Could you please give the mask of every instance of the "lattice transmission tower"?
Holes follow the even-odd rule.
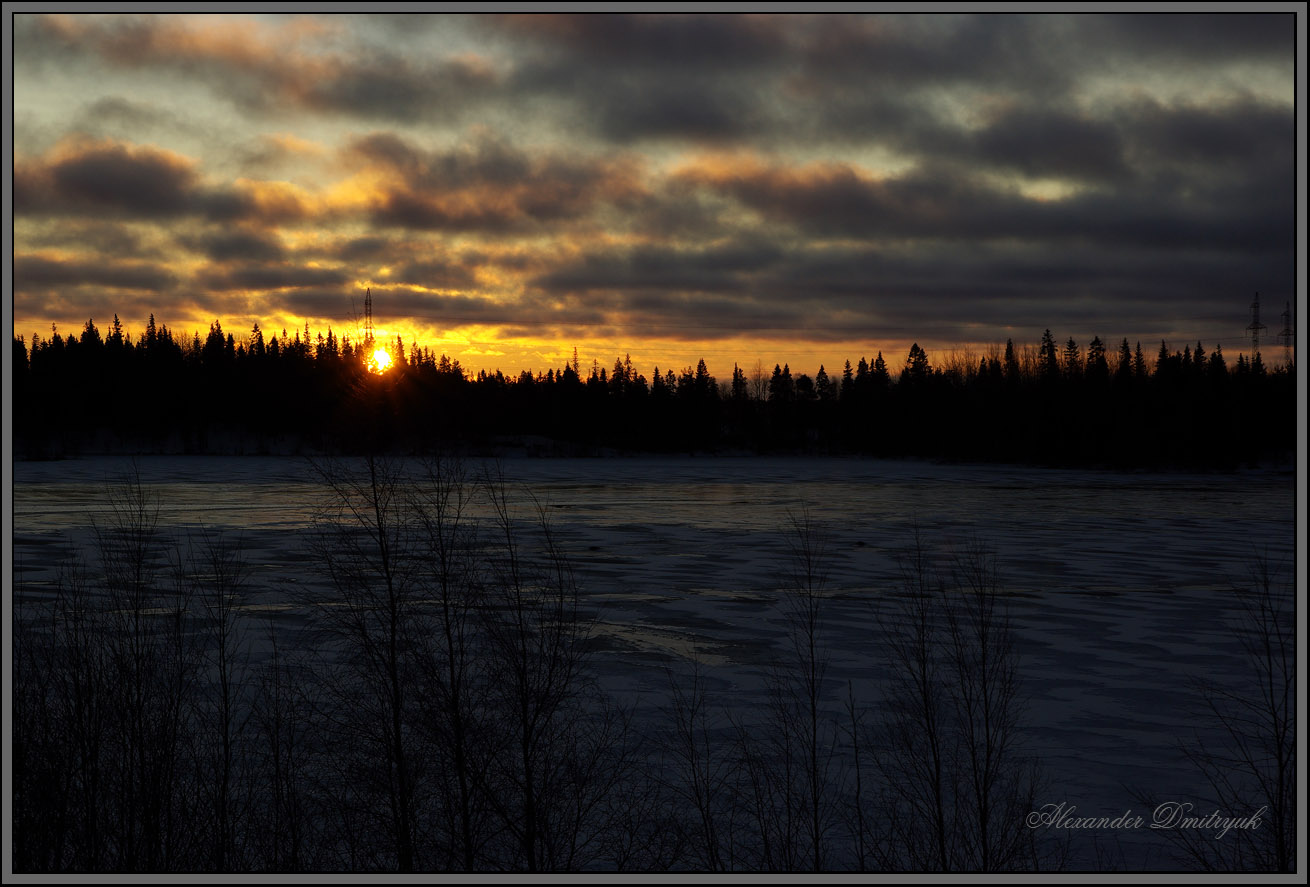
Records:
[[[1255,298],[1251,306],[1252,318],[1251,323],[1246,327],[1246,331],[1250,335],[1252,342],[1252,361],[1259,353],[1259,341],[1261,333],[1268,329],[1266,326],[1260,322],[1259,313],[1259,293],[1256,291]]]
[[[366,353],[371,354],[373,350],[374,342],[374,335],[372,311],[371,288],[366,288],[365,309],[365,341]]]
[[[1292,326],[1290,307],[1290,301],[1285,304],[1285,310],[1281,316],[1283,323],[1283,328],[1279,334],[1279,337],[1282,341],[1284,348],[1284,365],[1290,368],[1292,365],[1294,330]]]

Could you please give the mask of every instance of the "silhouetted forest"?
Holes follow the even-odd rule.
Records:
[[[363,347],[331,331],[312,337],[309,328],[266,338],[257,325],[239,340],[214,322],[205,336],[179,337],[151,316],[144,335],[133,342],[116,318],[105,336],[90,319],[80,333],[14,341],[15,437],[20,456],[42,459],[117,447],[192,452],[232,451],[425,452],[454,445],[476,448],[516,442],[545,453],[584,454],[598,451],[827,453],[1131,467],[1172,465],[1227,468],[1290,453],[1295,446],[1294,375],[1286,365],[1268,369],[1260,356],[1239,355],[1231,365],[1220,347],[1121,344],[1058,342],[1048,329],[1037,347],[1007,343],[987,356],[934,363],[927,351],[914,344],[903,362],[878,355],[809,375],[786,366],[732,367],[730,381],[718,381],[701,359],[695,367],[640,372],[627,357],[583,367],[576,356],[563,367],[512,374],[464,371],[457,360],[396,340]],[[365,355],[386,346],[395,362],[384,374],[369,372]]]

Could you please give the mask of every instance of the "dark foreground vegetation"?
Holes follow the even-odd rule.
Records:
[[[1260,354],[1230,364],[1219,348],[1160,346],[1150,357],[1124,339],[1116,349],[1095,338],[1085,349],[1071,339],[1060,346],[1048,330],[1038,348],[1007,346],[976,361],[953,358],[935,366],[916,344],[901,364],[878,357],[808,375],[786,366],[733,368],[730,382],[718,382],[705,365],[642,375],[626,358],[584,369],[577,360],[538,374],[465,373],[457,361],[399,342],[387,343],[395,364],[382,375],[368,372],[365,355],[374,351],[328,334],[265,337],[257,326],[240,341],[215,323],[205,337],[177,338],[152,317],[144,335],[133,343],[116,320],[106,336],[89,320],[81,334],[14,341],[15,439],[20,457],[49,458],[108,449],[183,452],[431,452],[455,445],[477,450],[516,440],[548,453],[590,453],[602,450],[665,452],[798,452],[1116,466],[1180,466],[1228,468],[1289,455],[1295,447],[1294,375],[1286,365],[1268,371]]]
[[[946,558],[923,538],[906,539],[899,584],[868,593],[882,631],[868,645],[892,679],[878,688],[841,685],[830,676],[824,534],[805,511],[791,516],[777,594],[787,630],[764,677],[766,705],[736,706],[692,660],[670,668],[667,703],[651,712],[605,694],[596,680],[594,622],[546,512],[497,474],[469,477],[459,463],[432,459],[416,468],[370,459],[317,465],[326,496],[305,569],[294,576],[254,576],[235,539],[201,533],[178,539],[159,524],[158,506],[139,478],[113,490],[86,557],[70,556],[53,583],[15,588],[13,678],[13,865],[18,872],[339,871],[946,871],[1055,870],[1067,865],[1069,838],[1025,824],[1043,788],[1041,764],[1027,738],[1023,683],[994,556],[980,545]],[[1284,872],[1295,869],[1295,651],[1288,589],[1266,570],[1242,593],[1251,620],[1241,626],[1256,694],[1204,693],[1231,743],[1190,752],[1227,810],[1267,809],[1264,827],[1178,850],[1176,866]],[[256,584],[278,590],[276,607],[253,608]]]

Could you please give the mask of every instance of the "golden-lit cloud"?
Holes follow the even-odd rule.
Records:
[[[313,217],[317,199],[301,188],[288,182],[272,181],[261,181],[239,178],[233,182],[233,190],[249,207],[248,216],[253,220],[272,225],[299,222]]]
[[[326,152],[323,146],[289,133],[274,133],[265,136],[266,141],[273,147],[289,155],[296,155],[310,157],[320,157]]]

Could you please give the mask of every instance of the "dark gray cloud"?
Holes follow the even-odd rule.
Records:
[[[163,128],[180,128],[184,126],[175,116],[151,105],[119,96],[107,96],[95,100],[85,107],[75,127],[81,131],[92,133],[103,132],[121,137],[128,137],[139,141],[144,133]]]
[[[263,290],[301,287],[344,286],[350,282],[349,277],[340,271],[332,269],[307,266],[268,264],[250,264],[241,267],[211,269],[200,273],[198,278],[202,285],[211,290],[227,291],[240,290]]]
[[[1113,115],[1113,123],[1125,136],[1137,161],[1154,168],[1176,168],[1205,181],[1217,178],[1240,180],[1265,174],[1272,168],[1280,175],[1289,177],[1294,174],[1296,151],[1295,119],[1290,109],[1253,100],[1235,101],[1219,105],[1165,106],[1156,101],[1142,100],[1120,107]]]
[[[971,318],[1018,323],[1034,312],[1067,315],[1071,305],[1086,311],[1085,298],[1103,301],[1107,316],[1113,317],[1116,299],[1125,304],[1145,299],[1179,308],[1226,291],[1241,292],[1241,279],[1263,267],[1258,258],[1235,263],[1232,258],[1202,251],[1178,256],[1174,265],[1163,265],[1150,250],[1117,251],[1111,261],[1103,250],[1090,245],[1072,245],[1059,254],[1040,248],[1004,245],[955,247],[938,243],[910,251],[901,250],[837,248],[796,252],[780,265],[777,273],[761,284],[762,293],[772,299],[787,295],[810,308],[857,308],[868,303],[921,313],[928,304],[947,316],[958,312]]]
[[[53,247],[70,248],[82,253],[88,252],[116,258],[131,257],[138,259],[161,260],[164,256],[164,251],[144,239],[141,234],[128,225],[112,221],[107,222],[75,220],[62,220],[58,225],[45,225],[36,233],[26,238],[27,245],[38,248]]]
[[[365,236],[350,239],[334,247],[331,251],[333,255],[342,260],[349,261],[362,261],[374,259],[384,259],[388,254],[390,249],[397,244],[385,238],[377,236]]]
[[[375,203],[371,215],[373,223],[380,226],[422,230],[477,230],[494,232],[509,230],[521,216],[513,208],[491,205],[479,202],[446,203],[435,197],[401,190],[391,190]]]
[[[643,247],[620,252],[587,255],[580,263],[543,274],[532,281],[533,286],[550,293],[567,293],[623,291],[657,294],[657,298],[668,297],[670,306],[687,293],[739,293],[747,291],[753,277],[765,273],[783,254],[776,245],[758,242],[735,244],[703,250],[666,247]]]
[[[430,289],[453,290],[472,290],[477,288],[477,267],[483,264],[505,268],[505,261],[488,255],[467,251],[457,254],[445,250],[436,244],[415,241],[411,238],[389,238],[368,236],[350,239],[324,247],[308,248],[297,255],[303,259],[318,256],[325,256],[355,269],[361,278],[385,277],[388,286],[407,284]]]
[[[421,286],[431,289],[453,290],[472,289],[477,285],[475,275],[471,269],[462,265],[444,262],[420,261],[405,264],[394,270],[391,276],[398,281]]]
[[[56,259],[40,256],[18,256],[14,257],[13,273],[15,289],[24,292],[42,291],[57,287],[84,287],[88,286],[156,292],[166,291],[176,285],[178,279],[166,266],[136,262],[109,262],[102,259],[90,261]]]
[[[426,150],[392,132],[377,132],[353,141],[347,149],[348,156],[394,172],[416,191],[437,192],[484,186],[501,187],[533,185],[544,179],[576,187],[583,187],[595,183],[603,173],[601,162],[551,155],[534,155],[515,147],[503,138],[486,133],[448,149]]]
[[[206,22],[167,16],[122,15],[107,17],[26,16],[19,27],[29,51],[22,54],[22,64],[36,68],[53,64],[52,57],[83,65],[92,56],[121,69],[162,69],[202,83],[247,112],[270,114],[289,108],[348,114],[368,119],[411,120],[417,118],[448,119],[481,98],[497,79],[494,72],[474,59],[463,57],[435,59],[419,56],[404,57],[375,45],[354,47],[354,52],[309,52],[304,49],[315,37],[292,20],[279,25],[239,26],[217,19]]]
[[[654,256],[647,252],[594,254],[535,281],[543,293],[573,295],[578,303],[601,311],[621,327],[683,338],[726,339],[747,331],[781,342],[801,334],[819,341],[913,337],[962,340],[959,321],[967,317],[973,340],[1037,333],[1045,326],[1114,338],[1188,327],[1203,318],[1207,336],[1225,323],[1238,325],[1255,280],[1269,289],[1294,287],[1293,266],[1272,266],[1260,256],[1197,250],[1178,252],[1166,263],[1151,248],[1108,250],[1091,243],[1070,243],[1057,253],[1040,245],[927,242],[913,248],[753,245],[734,254],[741,258],[754,251],[768,257],[766,262],[737,261],[732,250],[720,257],[692,247],[658,256],[664,266],[684,269],[677,279],[650,281],[646,272]]]
[[[262,199],[255,191],[224,186],[196,191],[191,207],[193,213],[209,221],[224,223],[243,223],[251,225],[272,227],[281,224],[294,224],[314,218],[312,209],[306,206],[294,192],[276,191],[267,195],[267,199]],[[321,223],[330,224],[333,220],[327,217],[317,218]]]
[[[877,144],[928,164],[942,164],[1117,186],[1130,191],[1143,176],[1170,169],[1204,183],[1216,179],[1260,175],[1270,165],[1290,175],[1295,158],[1294,119],[1291,108],[1245,97],[1210,105],[1166,105],[1155,99],[1132,98],[1095,116],[1037,103],[1015,103],[975,130],[935,114],[911,98],[864,96],[835,99],[805,121],[806,130],[817,137],[824,133],[844,145]]]
[[[40,214],[66,212],[115,213],[151,218],[177,216],[187,211],[197,180],[195,170],[177,155],[149,148],[133,148],[120,144],[93,144],[78,152],[57,158],[48,163],[16,161],[14,173],[14,207],[16,213]]]
[[[1179,58],[1204,64],[1243,59],[1268,59],[1290,62],[1295,52],[1296,16],[1292,11],[1239,13],[1229,11],[1216,13],[1190,12],[1186,14],[1149,12],[1083,16],[1078,18],[1078,27],[1087,42],[1104,48],[1108,52],[1140,58]]]
[[[364,291],[354,293],[352,288],[306,286],[299,288],[261,293],[257,299],[264,313],[287,313],[304,317],[310,320],[312,329],[318,330],[321,324],[324,333],[329,325],[336,333],[349,335],[353,340],[362,335]]]
[[[723,216],[731,207],[727,201],[696,187],[689,187],[677,181],[664,181],[661,187],[614,201],[623,213],[624,220],[634,231],[658,241],[696,239],[707,241],[715,239],[734,229],[734,224]]]
[[[417,64],[396,56],[372,54],[352,63],[338,63],[322,80],[314,80],[306,85],[301,100],[312,109],[349,113],[360,117],[395,121],[460,119],[466,109],[493,94],[497,79],[494,73],[469,61],[457,59]]]
[[[1022,90],[1025,94],[1052,95],[1066,90],[1080,61],[1069,57],[1048,38],[1052,23],[1047,17],[999,14],[975,15],[883,16],[817,16],[798,47],[805,83],[847,89],[895,92],[962,83],[972,88],[996,86]]]
[[[514,71],[501,90],[500,99],[527,106],[545,99],[559,100],[571,125],[588,130],[606,140],[625,144],[645,139],[678,139],[713,143],[769,133],[775,121],[767,98],[793,49],[784,18],[662,14],[654,15],[569,15],[492,17],[488,23],[522,43]]]
[[[951,87],[998,90],[1051,104],[1068,95],[1084,72],[1103,72],[1121,60],[1212,64],[1229,60],[1292,58],[1293,16],[1268,14],[1064,15],[732,15],[664,14],[485,16],[473,27],[459,17],[375,16],[360,21],[341,39],[318,44],[292,21],[239,31],[205,28],[168,17],[126,16],[103,18],[23,17],[21,65],[35,65],[52,54],[73,62],[95,57],[122,69],[159,68],[204,83],[247,110],[273,113],[290,108],[400,123],[481,120],[489,108],[539,123],[558,114],[604,138],[626,141],[638,139],[810,138],[795,123],[812,104],[846,104],[856,97],[928,100],[928,91]],[[464,34],[472,51],[433,56],[418,51],[411,34],[448,30]],[[120,101],[116,113],[142,114]],[[494,37],[484,52],[479,37]]]
[[[1094,180],[1111,179],[1126,180],[1132,176],[1125,159],[1121,134],[1113,124],[1059,111],[1023,109],[1005,114],[972,139],[972,159],[995,168],[1017,170],[1032,177],[1053,177]]]
[[[1233,250],[1285,249],[1288,227],[1295,202],[1281,171],[1270,182],[1264,170],[1253,171],[1239,186],[1248,196],[1238,205],[1228,201],[1234,189],[1204,178],[1168,176],[1134,182],[1133,188],[1089,191],[1058,200],[1027,199],[1015,191],[983,183],[957,167],[925,167],[895,178],[872,180],[844,163],[804,168],[747,166],[736,172],[720,168],[684,171],[683,178],[732,197],[771,220],[785,222],[813,235],[828,237],[999,240],[1015,238],[1059,246],[1071,238],[1113,246]],[[1252,195],[1269,195],[1270,201],[1252,201]]]
[[[239,231],[210,233],[199,237],[185,237],[180,240],[187,248],[201,252],[217,262],[225,262],[231,260],[274,262],[284,259],[285,251],[279,239],[269,234]]]
[[[677,138],[703,143],[718,143],[769,134],[772,122],[762,105],[748,89],[713,88],[685,74],[669,76],[658,82],[606,81],[604,88],[595,90],[587,107],[587,115],[600,135],[613,142],[627,143],[646,138]]]
[[[776,63],[778,53],[788,50],[787,17],[663,13],[622,15],[568,14],[540,15],[499,15],[485,17],[484,23],[547,51],[589,65],[653,67],[658,70],[686,68],[761,67]]]
[[[791,123],[798,138],[806,140],[823,140],[847,150],[853,145],[876,144],[915,155],[966,152],[971,142],[970,133],[958,123],[944,117],[927,103],[913,96],[902,93],[884,93],[874,89],[853,89],[848,83],[837,87],[823,89],[793,115]]]
[[[374,224],[424,230],[476,230],[505,231],[516,227],[581,217],[603,202],[623,200],[639,190],[632,168],[623,158],[603,159],[547,153],[530,154],[492,135],[480,137],[447,150],[427,151],[393,133],[377,133],[355,140],[346,151],[347,159],[388,173],[390,182],[370,209]]]
[[[13,204],[16,216],[60,216],[165,221],[188,216],[223,222],[244,222],[263,225],[300,221],[310,213],[291,192],[274,191],[264,199],[251,187],[209,186],[202,182],[195,163],[189,158],[150,146],[108,141],[89,142],[74,140],[39,158],[15,159]]]

